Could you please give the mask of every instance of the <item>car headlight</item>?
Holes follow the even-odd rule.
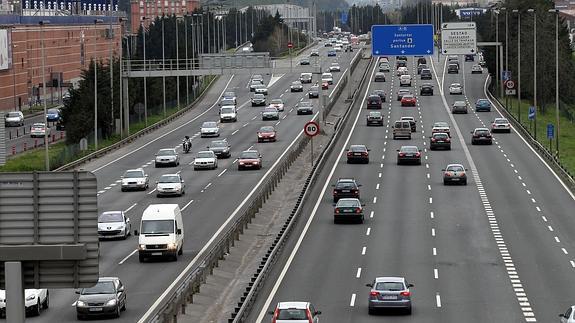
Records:
[[[36,298],[36,295],[30,295],[25,298],[27,302],[28,301],[33,300]]]
[[[116,299],[112,299],[108,300],[105,304],[105,306],[115,306],[117,303]]]
[[[139,247],[140,250],[146,250],[146,245],[144,244],[140,244]]]
[[[168,249],[171,250],[175,250],[177,248],[177,244],[175,243],[169,243],[167,246]]]
[[[79,307],[86,307],[87,305],[87,303],[83,301],[79,300],[76,302],[76,306]]]

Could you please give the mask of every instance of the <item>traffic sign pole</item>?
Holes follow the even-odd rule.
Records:
[[[313,150],[313,137],[319,134],[319,124],[314,121],[308,121],[304,126],[304,132],[309,138],[310,136],[311,154],[311,162],[312,168],[314,163]]]

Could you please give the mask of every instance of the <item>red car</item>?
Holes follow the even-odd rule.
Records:
[[[404,94],[401,100],[401,106],[416,106],[416,97],[410,94],[406,94],[405,96]]]
[[[258,142],[273,141],[275,142],[277,139],[277,134],[273,126],[265,126],[261,127],[257,134],[258,136]]]
[[[249,169],[261,169],[262,167],[262,163],[261,156],[257,150],[246,150],[248,151],[243,151],[240,155],[238,159],[238,170]]]
[[[326,90],[329,89],[329,83],[327,82],[322,82],[322,90]]]

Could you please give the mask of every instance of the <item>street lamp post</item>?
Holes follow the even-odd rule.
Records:
[[[51,23],[47,20],[43,20],[39,22],[41,30],[42,35],[41,39],[42,71],[43,95],[44,122],[45,128],[44,142],[45,150],[45,167],[46,171],[50,171],[49,151],[48,142],[48,138],[47,107],[46,83],[45,72],[45,64],[46,66],[45,57],[45,49],[44,42],[45,44],[44,30],[44,26]]]
[[[143,56],[144,72],[148,71],[147,70],[146,57],[146,30],[144,21],[149,18],[145,17],[142,17],[142,23],[143,45]],[[146,73],[144,73],[144,79],[143,77],[144,87],[144,119],[146,127],[148,125],[147,114],[147,80]]]
[[[517,47],[517,67],[518,71],[517,80],[518,80],[517,84],[518,90],[517,94],[518,100],[518,119],[520,124],[521,122],[521,55],[521,14],[518,9],[514,9],[512,12],[517,14],[518,18],[518,29],[517,36],[518,34]]]
[[[498,88],[501,88],[500,80],[501,74],[500,76],[499,56],[499,45],[497,45],[496,50],[496,73],[495,71],[496,77],[496,83]],[[495,14],[496,22],[496,43],[499,44],[499,23],[498,19],[499,15],[499,10],[494,10]],[[500,89],[500,98],[501,96],[501,91]]]
[[[94,22],[94,150],[97,151],[98,149],[98,108],[97,87],[97,59],[96,55],[97,47],[97,24],[104,21],[101,19],[95,19]]]
[[[507,74],[508,76],[509,74],[508,51],[509,46],[508,45],[508,11],[506,7],[504,7],[500,9],[504,11],[505,11],[505,70]],[[508,97],[506,94],[505,99],[505,107],[509,112],[508,101]]]
[[[176,64],[178,71],[180,67],[179,56],[179,33],[178,28],[179,20],[184,18],[180,16],[176,16],[175,22],[176,42]],[[180,107],[180,80],[179,73],[176,78],[177,84],[177,102],[178,110]]]
[[[186,65],[186,70],[189,70],[189,66],[188,45],[188,19],[187,19],[189,15],[185,13],[184,17],[185,37],[185,50],[186,62],[185,67]],[[186,75],[186,106],[189,105],[189,75]]]
[[[533,61],[534,66],[533,91],[534,94],[533,99],[535,111],[534,124],[535,124],[534,129],[534,136],[537,141],[537,115],[538,111],[537,106],[537,21],[536,17],[537,17],[535,9],[528,9],[527,11],[533,14],[534,30],[533,37],[534,42]]]
[[[555,67],[556,79],[555,77],[556,85],[555,93],[556,95],[556,106],[555,110],[556,114],[556,135],[555,133],[556,141],[556,152],[557,158],[559,155],[559,132],[560,128],[559,107],[559,9],[550,9],[549,12],[554,13],[556,18],[555,25],[555,37],[556,35],[555,44],[555,61],[556,69]]]

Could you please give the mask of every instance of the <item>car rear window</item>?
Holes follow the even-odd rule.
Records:
[[[336,184],[336,188],[341,188],[346,189],[351,188],[355,188],[355,186],[356,186],[354,182],[349,182],[345,181],[347,182],[339,182]]]
[[[487,130],[476,130],[475,133],[478,134],[487,134],[490,132]]]
[[[280,320],[306,320],[307,318],[307,314],[305,309],[280,309],[279,312],[277,319]]]
[[[401,147],[400,151],[403,152],[411,153],[415,153],[419,151],[418,150],[417,147],[413,147],[410,146],[406,147]]]
[[[404,290],[404,286],[402,282],[380,282],[376,284],[375,288],[376,290],[387,291],[400,291]]]
[[[458,171],[456,172],[464,171],[464,168],[460,166],[449,166],[447,169],[447,171]]]
[[[239,157],[242,159],[258,159],[259,157],[257,152],[242,152],[241,156]]]
[[[441,133],[437,134],[434,134],[433,137],[437,139],[444,139],[448,138],[447,134]]]
[[[367,151],[366,147],[364,146],[356,145],[352,145],[351,147],[350,145],[350,150],[354,152],[362,152]]]
[[[217,127],[217,123],[215,122],[204,122],[203,125],[203,127],[208,128],[210,128]]]
[[[9,112],[7,116],[8,117],[18,117],[21,115],[17,112]]]
[[[356,207],[360,206],[359,202],[357,200],[353,199],[340,199],[336,205],[338,207]]]

